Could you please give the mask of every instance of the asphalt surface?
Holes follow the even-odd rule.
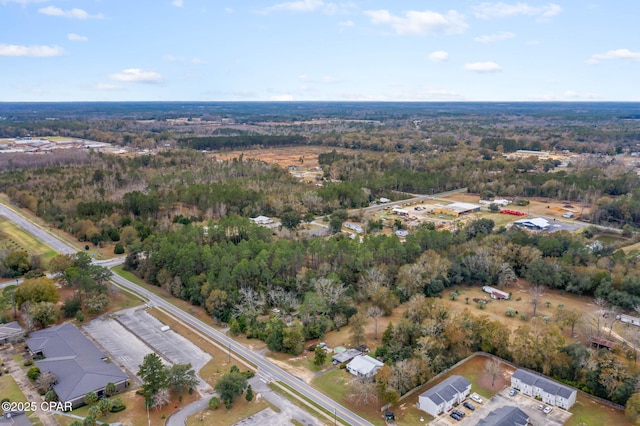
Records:
[[[351,425],[372,425],[371,423],[335,401],[310,386],[303,381],[271,363],[261,355],[254,352],[217,330],[171,304],[160,297],[115,273],[111,279],[117,284],[134,291],[148,300],[152,305],[160,307],[185,323],[191,326],[256,366],[260,374],[268,381],[278,381],[287,385],[302,395],[320,406],[340,419]],[[75,254],[77,250],[39,226],[32,223],[5,206],[0,204],[0,214],[15,222],[36,237],[41,239],[58,251],[65,254]],[[118,262],[122,263],[123,259],[95,262],[109,268]]]

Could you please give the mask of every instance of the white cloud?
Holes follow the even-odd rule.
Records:
[[[341,81],[339,78],[329,75],[322,77],[321,81],[324,83],[328,84],[332,84],[337,83]]]
[[[290,94],[283,94],[279,95],[274,95],[270,97],[270,100],[273,101],[293,101],[293,96]]]
[[[174,0],[170,3],[174,6],[178,8],[182,8],[184,5],[184,1],[182,0]]]
[[[501,32],[499,33],[479,36],[474,38],[474,41],[481,43],[488,44],[506,40],[510,39],[515,37],[515,34],[510,32]]]
[[[469,63],[464,65],[464,69],[470,71],[481,73],[499,72],[503,69],[496,63],[489,61],[485,62],[481,62]]]
[[[58,8],[54,6],[47,6],[49,7],[39,9],[38,12],[46,15],[63,17],[82,20],[89,19],[101,19],[104,17],[102,14],[92,15],[82,9],[76,8],[71,9],[66,11],[62,9]]]
[[[232,14],[236,11],[232,8],[227,7],[227,8],[224,9],[225,12],[229,14]]]
[[[68,33],[67,36],[68,40],[73,41],[88,41],[88,37],[79,35],[74,33]]]
[[[390,25],[398,35],[415,34],[426,34],[430,35],[439,34],[460,34],[464,32],[468,26],[463,15],[454,10],[450,10],[446,14],[442,14],[428,10],[422,11],[408,11],[404,12],[404,17],[392,15],[388,10],[371,10],[363,12],[370,18],[372,23],[376,25],[381,24]]]
[[[428,55],[429,60],[433,62],[444,62],[448,60],[449,56],[448,52],[444,51],[434,51]]]
[[[61,47],[57,46],[36,45],[32,46],[14,45],[0,44],[0,56],[23,57],[53,57],[62,55],[66,52]]]
[[[534,16],[547,19],[552,17],[562,12],[562,9],[559,5],[552,3],[542,6],[532,6],[527,3],[519,2],[515,4],[509,4],[500,2],[494,3],[485,2],[473,7],[474,13],[477,18],[484,19],[502,18],[519,15]]]
[[[355,25],[355,23],[353,21],[349,20],[341,22],[338,24],[341,28],[345,28],[354,27]]]
[[[564,92],[564,97],[569,98],[575,98],[579,97],[579,94],[577,92],[570,90],[568,90]]]
[[[611,50],[604,54],[595,54],[590,57],[587,61],[587,63],[592,64],[597,64],[603,60],[610,60],[619,59],[635,61],[640,61],[640,52],[634,52],[627,49],[618,49],[616,50]]]
[[[326,2],[323,0],[298,0],[286,2],[278,3],[258,11],[256,13],[266,14],[283,11],[284,12],[300,13],[319,12],[331,15],[343,13],[356,7],[353,3],[343,3],[339,4],[330,2]]]
[[[140,83],[155,84],[159,83],[164,79],[161,75],[155,72],[151,71],[145,71],[141,69],[135,68],[129,68],[131,69],[126,69],[120,72],[109,75],[111,79],[124,82],[136,83]]]

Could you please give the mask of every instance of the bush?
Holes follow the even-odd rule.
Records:
[[[220,400],[216,397],[212,397],[209,401],[208,405],[210,409],[215,410],[219,407],[220,403]]]
[[[72,299],[66,299],[61,307],[61,311],[65,318],[73,318],[81,308],[81,300],[74,298]]]
[[[111,400],[111,406],[110,411],[116,413],[114,412],[118,412],[123,411],[126,407],[122,401],[122,400],[118,398],[115,398]]]
[[[30,359],[23,361],[23,366],[27,367],[33,365],[33,361]]]
[[[80,323],[82,323],[84,320],[84,315],[82,311],[78,311],[75,316],[76,320]]]
[[[0,405],[1,403],[10,402],[10,399],[6,397],[0,400]]]
[[[517,312],[512,308],[507,308],[505,312],[505,314],[506,316],[511,318],[516,316]]]
[[[114,254],[121,254],[125,253],[125,249],[123,244],[121,243],[117,243],[114,248]]]
[[[528,321],[528,315],[524,314],[521,314],[520,317],[521,320],[524,321]]]
[[[33,366],[28,370],[27,375],[28,378],[35,381],[40,375],[40,370],[38,366]]]

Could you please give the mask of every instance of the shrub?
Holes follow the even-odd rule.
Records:
[[[94,403],[98,401],[98,397],[96,393],[94,392],[88,392],[84,397],[84,403],[88,405]]]
[[[1,403],[10,402],[10,399],[6,397],[0,400],[0,405]]]
[[[82,311],[78,311],[75,316],[76,320],[80,323],[82,323],[84,320],[84,315]]]
[[[521,320],[524,321],[528,321],[528,315],[526,314],[521,314],[520,317]]]
[[[28,378],[35,381],[40,375],[40,370],[38,366],[33,366],[28,370],[27,375]]]
[[[212,397],[209,401],[208,405],[210,409],[215,410],[219,407],[220,403],[220,400],[216,397]]]
[[[81,308],[81,300],[74,298],[72,299],[66,299],[61,308],[62,315],[67,318],[73,318]]]
[[[33,361],[30,359],[23,361],[23,365],[26,367],[33,365]]]
[[[116,413],[114,412],[119,412],[124,410],[126,407],[120,398],[115,398],[111,400],[111,406],[110,411]]]
[[[512,308],[507,308],[505,312],[505,314],[506,316],[511,318],[516,316],[517,312]]]
[[[121,254],[125,253],[125,249],[123,244],[121,243],[117,243],[114,248],[114,254]]]

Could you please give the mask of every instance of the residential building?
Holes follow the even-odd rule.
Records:
[[[34,361],[42,372],[48,371],[54,374],[56,381],[53,388],[61,402],[70,402],[74,408],[83,404],[84,396],[90,392],[94,392],[100,397],[104,396],[106,384],[113,382],[119,391],[129,386],[129,377],[83,335],[73,324],[68,323],[31,333],[30,338],[25,342],[34,356],[44,356],[44,359]]]
[[[341,364],[350,361],[357,356],[362,355],[362,352],[356,349],[348,349],[348,350],[334,354],[332,358],[334,362]],[[338,350],[337,346],[334,350]]]
[[[511,378],[511,386],[519,390],[526,395],[533,397],[538,397],[546,404],[563,408],[567,410],[575,403],[577,395],[577,390],[555,382],[547,378],[526,371],[518,368],[513,374]]]
[[[525,412],[514,406],[504,406],[492,411],[477,423],[477,426],[526,426],[529,422],[529,417]]]
[[[426,412],[435,417],[452,409],[454,405],[462,403],[469,394],[471,389],[471,383],[464,377],[457,375],[453,375],[423,393],[419,397],[418,408]]]
[[[4,344],[17,342],[25,336],[25,332],[17,321],[13,321],[5,324],[0,324],[0,344]]]
[[[621,314],[615,317],[617,318],[617,319],[624,323],[633,325],[638,326],[640,326],[640,318],[634,317],[629,315]]]
[[[346,369],[353,375],[362,378],[369,378],[374,376],[377,372],[384,364],[376,359],[371,357],[367,355],[360,355],[353,358],[347,365]]]
[[[271,224],[275,221],[272,220],[274,219],[264,216],[261,215],[254,218],[250,218],[249,220],[255,224],[260,225],[266,225]]]

